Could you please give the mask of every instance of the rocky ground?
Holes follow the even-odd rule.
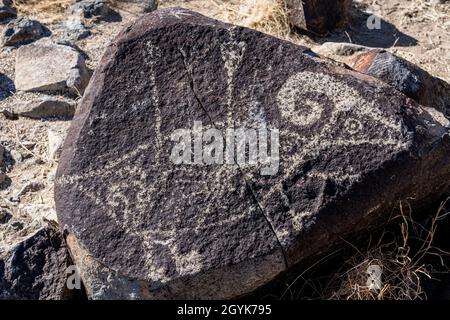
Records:
[[[58,114],[44,106],[44,110],[28,105],[44,99],[51,99],[74,105],[81,98],[81,92],[73,92],[64,88],[38,93],[23,92],[17,88],[16,66],[22,63],[17,57],[20,46],[1,45],[0,50],[0,112],[0,149],[3,153],[0,170],[0,257],[12,245],[27,237],[41,227],[45,220],[56,220],[53,196],[53,181],[58,163],[58,154],[72,115],[69,107],[67,114]],[[353,12],[354,18],[351,28],[344,32],[335,32],[322,37],[274,31],[274,35],[306,46],[331,58],[346,62],[349,57],[334,50],[324,52],[322,44],[326,42],[350,42],[368,47],[383,48],[416,64],[435,76],[450,83],[450,5],[448,1],[428,0],[357,0]],[[76,14],[66,7],[40,11],[31,5],[18,6],[18,15],[42,22],[51,31],[51,39],[80,53],[86,60],[87,72],[91,74],[96,68],[106,47],[124,26],[138,17],[139,13],[112,5],[116,12],[99,18],[91,17],[78,19]],[[159,7],[181,6],[198,11],[208,16],[232,22],[243,23],[233,13],[240,8],[241,3],[237,0],[224,2],[212,0],[160,0]],[[382,30],[366,30],[365,25],[366,12],[374,12],[382,17]],[[9,25],[0,23],[0,34],[4,34]],[[81,21],[86,27],[79,27],[76,21]]]

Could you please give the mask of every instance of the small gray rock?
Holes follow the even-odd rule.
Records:
[[[90,79],[90,75],[86,67],[85,60],[81,54],[75,49],[69,46],[56,44],[46,39],[29,45],[21,47],[17,50],[16,61],[15,85],[17,90],[24,91],[59,92],[64,92],[76,94],[82,94]]]
[[[23,17],[9,23],[3,33],[2,38],[2,42],[3,46],[17,46],[27,44],[35,41],[41,38],[50,36],[51,34],[50,30],[43,25],[38,21],[29,19],[25,17]]]
[[[64,24],[64,36],[72,40],[76,41],[84,39],[90,36],[91,32],[79,18],[72,18],[67,20]]]
[[[66,134],[66,132],[62,130],[56,130],[48,129],[47,133],[48,139],[48,156],[49,160],[53,161],[57,161],[59,158],[61,153],[65,138]]]
[[[0,207],[0,224],[4,224],[8,223],[8,221],[12,218],[12,214],[8,209]]]
[[[40,182],[31,181],[31,182],[26,183],[20,190],[17,194],[16,197],[20,197],[28,193],[36,192],[41,190],[45,188],[45,184]]]
[[[7,75],[0,73],[0,101],[14,94],[15,90],[15,86],[14,83]]]
[[[56,216],[55,210],[46,204],[40,203],[39,203],[37,204],[33,204],[27,205],[23,207],[23,211],[30,217],[34,220],[42,222],[44,219],[49,220],[57,221]]]
[[[319,47],[313,51],[322,56],[328,57],[330,55],[346,56],[350,56],[358,52],[366,52],[372,49],[361,45],[349,43],[326,42]]]
[[[112,2],[112,6],[121,10],[132,13],[139,14],[150,12],[156,10],[158,6],[158,1],[156,0],[113,0]]]
[[[14,94],[15,90],[15,86],[13,81],[7,76],[1,73],[0,74],[0,101]]]
[[[89,19],[92,18],[105,18],[111,13],[111,9],[110,9],[106,0],[77,0],[69,9],[71,14],[85,18]]]
[[[76,103],[72,101],[68,100],[64,100],[56,98],[49,97],[26,102],[17,102],[13,108],[13,113],[19,116],[31,118],[35,119],[56,118],[72,118],[75,112]]]
[[[14,18],[18,15],[16,15],[16,11],[12,6],[12,1],[10,0],[0,0],[0,22],[6,21],[8,19]]]
[[[12,158],[15,162],[19,163],[23,161],[23,154],[22,156],[21,152],[18,151],[14,149],[12,150],[10,150],[10,154]]]

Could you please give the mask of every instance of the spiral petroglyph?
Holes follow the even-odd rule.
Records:
[[[142,298],[231,298],[245,294],[266,283],[305,258],[321,253],[342,237],[376,224],[384,209],[403,197],[411,196],[419,185],[423,194],[433,194],[432,181],[450,175],[443,165],[448,162],[447,129],[432,115],[397,92],[371,79],[306,55],[303,48],[248,29],[225,24],[182,9],[166,9],[147,15],[123,31],[107,51],[86,92],[69,133],[56,179],[55,197],[59,220],[74,240],[79,257],[91,261],[80,271],[86,283],[103,283],[98,272],[108,273],[114,280],[95,294],[116,297],[115,280],[124,293],[124,281],[130,293],[141,292]],[[260,174],[267,164],[263,161],[239,161],[238,144],[226,143],[238,128],[247,128],[257,140],[258,148],[251,144],[244,156],[267,145],[260,158],[279,157],[279,168],[271,175]],[[188,135],[189,161],[172,161],[173,147],[177,142],[171,138],[179,129]],[[218,161],[204,161],[204,153],[212,136],[223,138],[223,157]],[[276,139],[259,134],[259,127],[280,134]],[[434,127],[432,131],[418,135],[416,127]],[[432,169],[424,164],[432,157],[440,164]],[[367,200],[363,195],[370,188],[377,195]],[[207,140],[194,138],[206,129]],[[421,183],[411,186],[410,178]],[[415,176],[405,175],[406,167]]]

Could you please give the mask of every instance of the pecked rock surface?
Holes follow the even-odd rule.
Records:
[[[44,226],[5,252],[0,248],[0,300],[58,300],[70,298],[70,293],[66,286],[66,271],[70,264],[70,260],[67,248],[62,236],[59,231],[50,226]]]
[[[423,108],[391,87],[375,79],[308,56],[303,48],[248,29],[222,23],[184,9],[166,9],[149,13],[123,30],[107,51],[93,77],[77,110],[63,149],[55,183],[55,198],[58,217],[62,227],[68,231],[68,242],[90,297],[94,299],[233,298],[250,292],[302,260],[325,252],[343,237],[364,232],[387,221],[392,209],[399,200],[414,197],[412,205],[420,206],[443,193],[450,181],[450,146],[448,122],[441,112]],[[171,137],[177,129],[191,129],[200,122],[204,129],[216,128],[224,136],[229,128],[269,129],[272,161],[279,152],[279,162],[238,163],[238,155],[230,156],[227,163],[203,165],[201,156],[192,164],[174,162],[171,156],[177,143]],[[264,135],[260,135],[259,145],[265,145]],[[279,149],[275,141],[279,132]]]

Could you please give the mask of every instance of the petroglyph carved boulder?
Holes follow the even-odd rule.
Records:
[[[173,298],[232,298],[248,293],[304,259],[325,252],[342,237],[363,232],[386,221],[398,200],[414,196],[413,206],[440,195],[449,183],[450,144],[446,119],[438,111],[427,111],[391,87],[371,77],[342,68],[303,53],[304,48],[248,29],[222,23],[184,9],[165,9],[146,14],[124,30],[106,52],[77,110],[66,140],[56,178],[55,197],[59,221],[69,235],[69,243],[90,297],[140,299]],[[226,142],[225,159],[204,165],[206,151],[212,135],[199,144],[195,137],[201,131],[226,137],[230,129],[243,127],[268,134],[258,134],[258,146],[271,145],[267,150],[274,161],[273,171],[264,172],[268,165],[260,154],[256,161],[240,162],[233,143]],[[178,142],[172,138],[181,130],[186,134],[190,161],[174,161],[173,152]]]

